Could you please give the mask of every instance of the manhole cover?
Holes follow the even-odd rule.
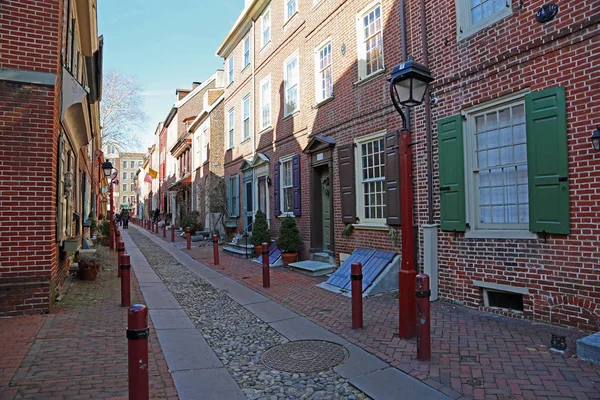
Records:
[[[263,363],[269,368],[281,371],[290,372],[316,372],[326,370],[344,362],[346,358],[346,350],[341,346],[334,343],[323,341],[295,341],[273,347],[265,352],[262,358]]]

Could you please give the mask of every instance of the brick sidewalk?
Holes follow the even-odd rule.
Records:
[[[43,399],[90,399],[94,398],[127,399],[128,392],[126,323],[127,317],[127,308],[120,307],[120,280],[116,276],[116,268],[101,271],[96,281],[88,282],[75,279],[65,297],[50,314],[30,317],[19,317],[0,319],[0,339],[2,346],[0,357],[0,399],[18,399],[22,398]],[[176,391],[152,325],[150,325],[149,357],[150,390],[152,398],[177,399]],[[132,302],[140,302],[143,297],[133,276]],[[117,259],[113,253],[113,263]]]
[[[271,289],[262,289],[261,265],[220,252],[221,266],[213,265],[212,247],[200,247],[194,242],[189,254],[202,263],[272,299],[340,335],[403,371],[455,398],[500,399],[600,398],[600,367],[577,359],[569,352],[562,355],[549,352],[550,333],[566,335],[570,352],[575,348],[575,340],[587,334],[577,330],[503,317],[439,301],[432,304],[432,362],[420,362],[416,360],[416,340],[401,340],[397,335],[398,307],[397,295],[391,294],[364,299],[364,330],[351,330],[351,307],[350,298],[331,293],[315,286],[326,279],[309,277],[280,268],[271,268]],[[181,249],[184,240],[176,235],[177,246]],[[170,241],[170,231],[163,240]],[[154,235],[162,239],[162,231]]]

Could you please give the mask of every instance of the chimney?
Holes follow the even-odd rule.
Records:
[[[201,82],[194,81],[192,84],[192,90],[196,88],[201,85]]]
[[[178,98],[178,100],[180,100],[182,99],[190,93],[192,91],[189,89],[176,89],[176,94]]]

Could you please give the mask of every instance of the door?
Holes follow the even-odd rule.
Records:
[[[322,219],[323,245],[323,250],[330,250],[331,243],[330,239],[331,231],[330,202],[330,183],[329,172],[328,168],[324,168],[321,172],[320,177],[321,189]]]
[[[260,177],[258,180],[258,186],[257,184],[258,192],[258,205],[257,203],[258,209],[260,209],[266,216],[268,215],[267,202],[267,184],[266,177]]]
[[[253,215],[254,213],[253,203],[254,193],[253,194],[252,172],[245,172],[244,175],[243,185],[244,213],[243,212],[244,220],[244,228],[246,232],[251,232],[252,230]]]

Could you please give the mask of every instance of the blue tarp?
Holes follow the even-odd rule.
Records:
[[[377,277],[393,259],[397,255],[394,252],[369,249],[357,248],[342,265],[342,266],[333,273],[326,283],[347,290],[351,290],[351,280],[350,278],[351,264],[355,262],[361,262],[362,266],[363,279],[363,283],[362,287],[363,291],[370,286]]]

